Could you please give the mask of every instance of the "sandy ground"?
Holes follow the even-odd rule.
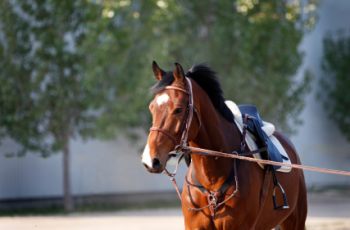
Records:
[[[154,210],[128,211],[101,213],[97,213],[81,214],[77,213],[66,216],[44,216],[22,217],[0,217],[0,230],[87,230],[91,230],[95,229],[100,230],[125,229],[132,230],[161,230],[165,229],[170,230],[176,230],[183,229],[183,222],[180,209],[158,209]],[[340,196],[336,194],[310,195],[309,202],[309,214],[307,222],[308,229],[315,230],[350,230],[350,196]]]

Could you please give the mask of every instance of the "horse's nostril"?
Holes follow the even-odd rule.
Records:
[[[157,169],[159,169],[161,165],[159,159],[158,158],[154,158],[152,161],[152,168]]]

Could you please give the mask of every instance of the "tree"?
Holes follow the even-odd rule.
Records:
[[[323,57],[322,68],[324,72],[321,79],[321,88],[320,95],[328,112],[329,116],[337,125],[349,142],[350,140],[350,94],[349,90],[350,84],[350,37],[340,33],[339,36],[334,36],[330,35],[326,36],[323,42],[323,49],[324,55]]]
[[[269,1],[240,0],[234,1],[160,1],[125,1],[123,5],[109,5],[110,12],[115,12],[111,20],[116,28],[108,31],[110,37],[115,36],[117,44],[122,43],[129,47],[129,42],[133,44],[129,50],[114,48],[109,50],[112,57],[119,57],[117,66],[110,63],[117,59],[113,58],[101,62],[110,67],[105,69],[116,74],[115,80],[119,90],[112,98],[109,108],[110,113],[105,113],[102,120],[112,131],[122,126],[149,126],[146,105],[148,96],[147,91],[153,80],[150,76],[150,63],[154,58],[164,66],[172,66],[173,62],[177,61],[190,68],[192,64],[205,62],[218,71],[225,93],[226,97],[240,103],[252,103],[258,106],[265,119],[275,122],[285,131],[293,131],[294,125],[290,126],[289,121],[299,122],[298,116],[303,106],[303,98],[309,86],[310,78],[307,74],[300,81],[293,78],[302,60],[302,53],[297,49],[304,33],[312,27],[315,21],[316,1],[312,0],[306,2],[273,0]],[[119,114],[118,118],[109,116],[111,114]],[[122,33],[126,35],[121,38],[117,33]],[[117,55],[122,51],[126,55]],[[122,103],[114,103],[117,99]],[[130,90],[135,94],[131,97]]]
[[[71,138],[80,135],[85,137],[92,136],[99,102],[96,98],[101,98],[100,94],[105,93],[91,87],[90,83],[91,79],[85,79],[84,66],[87,58],[86,53],[82,53],[81,46],[90,32],[89,24],[101,18],[102,8],[98,5],[82,1],[37,1],[1,1],[1,21],[3,40],[1,48],[2,54],[0,65],[2,69],[1,75],[1,96],[2,116],[0,125],[5,133],[21,144],[23,153],[29,150],[39,151],[45,156],[59,151],[63,151],[63,170],[64,206],[67,211],[73,210],[73,205],[70,186],[70,167],[69,163],[70,153],[69,143]],[[90,103],[91,99],[95,103]]]

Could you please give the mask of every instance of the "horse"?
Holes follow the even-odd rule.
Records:
[[[288,173],[276,172],[276,176],[288,197],[289,209],[276,209],[273,204],[274,185],[271,181],[272,176],[270,170],[262,169],[257,163],[226,158],[189,153],[190,158],[181,195],[181,200],[185,229],[272,229],[278,226],[284,230],[305,229],[305,225],[307,213],[307,194],[303,170],[293,170]],[[152,116],[152,123],[145,148],[142,154],[142,162],[148,171],[152,173],[161,173],[165,171],[167,162],[172,156],[173,150],[186,142],[189,146],[229,153],[240,150],[242,135],[234,121],[234,117],[225,103],[222,89],[215,72],[206,65],[195,65],[186,74],[180,64],[176,63],[173,71],[163,71],[154,60],[152,66],[153,72],[157,82],[151,89],[155,98],[149,103],[149,109]],[[272,134],[277,138],[285,149],[292,163],[301,164],[300,159],[295,148],[289,139],[280,132],[276,131]]]

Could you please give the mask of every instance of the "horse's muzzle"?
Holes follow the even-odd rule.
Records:
[[[144,163],[143,164],[149,172],[154,173],[160,173],[164,171],[164,169],[159,159],[158,158],[154,158],[153,160],[152,158],[152,167],[148,167],[150,166]]]

